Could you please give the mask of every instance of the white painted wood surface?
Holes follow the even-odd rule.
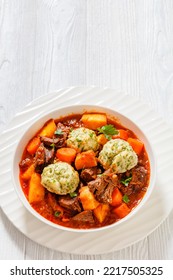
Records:
[[[10,0],[0,0],[0,126],[1,132],[14,116],[18,112],[29,102],[35,98],[57,89],[77,85],[94,85],[102,87],[109,87],[125,91],[133,96],[137,96],[142,100],[146,102],[173,127],[173,0]],[[143,240],[123,250],[101,255],[83,256],[58,252],[43,247],[28,239],[15,228],[1,210],[0,231],[0,259],[173,259],[173,210],[166,220],[156,230]]]

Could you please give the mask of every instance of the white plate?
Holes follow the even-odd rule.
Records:
[[[17,115],[0,136],[0,153],[1,157],[0,166],[0,204],[5,214],[14,225],[19,230],[28,237],[38,243],[52,249],[64,252],[83,254],[96,254],[105,253],[121,249],[142,239],[151,233],[168,215],[172,209],[173,193],[172,183],[173,179],[173,132],[150,108],[131,96],[122,93],[118,93],[110,89],[102,89],[91,87],[74,87],[55,92],[34,100],[32,103],[25,107],[23,111]],[[12,183],[10,166],[11,168],[12,155],[15,149],[19,135],[31,124],[32,120],[48,112],[53,109],[57,109],[62,106],[73,105],[78,104],[93,104],[108,107],[125,115],[134,121],[146,134],[154,148],[157,159],[158,171],[156,185],[154,190],[149,200],[139,212],[127,222],[118,226],[114,230],[113,228],[102,231],[90,233],[79,233],[60,230],[52,228],[33,217],[24,207],[18,198],[15,192]]]

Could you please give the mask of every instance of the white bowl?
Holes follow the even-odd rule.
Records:
[[[60,109],[48,112],[47,114],[42,116],[38,119],[32,123],[32,125],[28,128],[26,130],[21,137],[19,135],[19,140],[16,149],[14,153],[12,167],[12,176],[15,189],[19,198],[28,211],[36,218],[46,224],[55,228],[69,231],[78,232],[90,232],[104,230],[108,228],[115,227],[120,224],[124,223],[137,213],[150,197],[151,193],[153,190],[155,184],[156,174],[156,163],[155,158],[152,147],[146,135],[142,131],[135,123],[125,116],[111,109],[99,106],[89,105],[75,105],[73,106],[63,107]],[[57,119],[64,116],[73,114],[81,114],[87,111],[88,112],[100,112],[105,113],[109,116],[118,119],[121,124],[127,128],[133,131],[137,136],[144,144],[149,158],[150,164],[150,179],[148,188],[146,193],[143,198],[140,202],[127,216],[116,222],[110,225],[98,228],[88,229],[77,229],[65,227],[61,226],[50,221],[46,219],[34,210],[29,203],[24,194],[20,183],[19,176],[19,163],[21,160],[24,149],[29,141],[45,123],[48,120],[52,118]]]

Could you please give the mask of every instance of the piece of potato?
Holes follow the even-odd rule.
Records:
[[[108,204],[104,204],[100,203],[97,208],[96,208],[93,210],[94,214],[100,223],[102,223],[105,219],[109,212],[109,206]]]
[[[56,125],[54,120],[52,119],[48,121],[44,126],[39,133],[39,136],[43,136],[48,137],[50,138],[53,137],[54,134],[56,130]]]
[[[31,164],[27,169],[21,176],[21,178],[25,180],[29,180],[34,172],[35,168],[34,164]]]
[[[28,199],[30,203],[37,202],[39,202],[43,200],[44,198],[45,193],[45,189],[41,184],[41,178],[40,174],[34,172],[31,177],[29,184],[29,190]]]
[[[77,155],[75,161],[75,166],[77,170],[85,168],[88,168],[97,166],[97,160],[95,156],[95,154],[93,150],[90,150],[85,152],[79,153]]]
[[[92,210],[96,208],[99,204],[99,203],[95,198],[93,194],[89,189],[89,187],[85,186],[80,189],[80,193],[79,197],[81,202],[84,209],[85,210]]]
[[[92,113],[94,114],[83,114],[82,118],[81,119],[82,123],[83,121],[84,126],[88,128],[93,130],[97,130],[97,128],[101,127],[107,124],[107,119],[106,115],[102,114],[98,114]]]
[[[38,148],[41,143],[40,138],[36,136],[37,137],[35,137],[31,140],[27,146],[27,151],[32,155],[34,155]]]

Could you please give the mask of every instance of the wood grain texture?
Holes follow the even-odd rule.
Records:
[[[23,1],[17,0],[0,0],[0,130],[4,129],[6,124],[29,102],[38,97],[59,88],[76,85],[94,85],[102,87],[110,87],[127,92],[131,95],[137,96],[156,111],[173,127],[173,0],[85,0],[27,0]],[[57,252],[39,245],[25,237],[13,226],[1,211],[0,227],[1,231],[0,258],[5,259],[173,259],[173,211],[169,216],[156,230],[143,240],[120,251],[101,255],[84,256]]]

